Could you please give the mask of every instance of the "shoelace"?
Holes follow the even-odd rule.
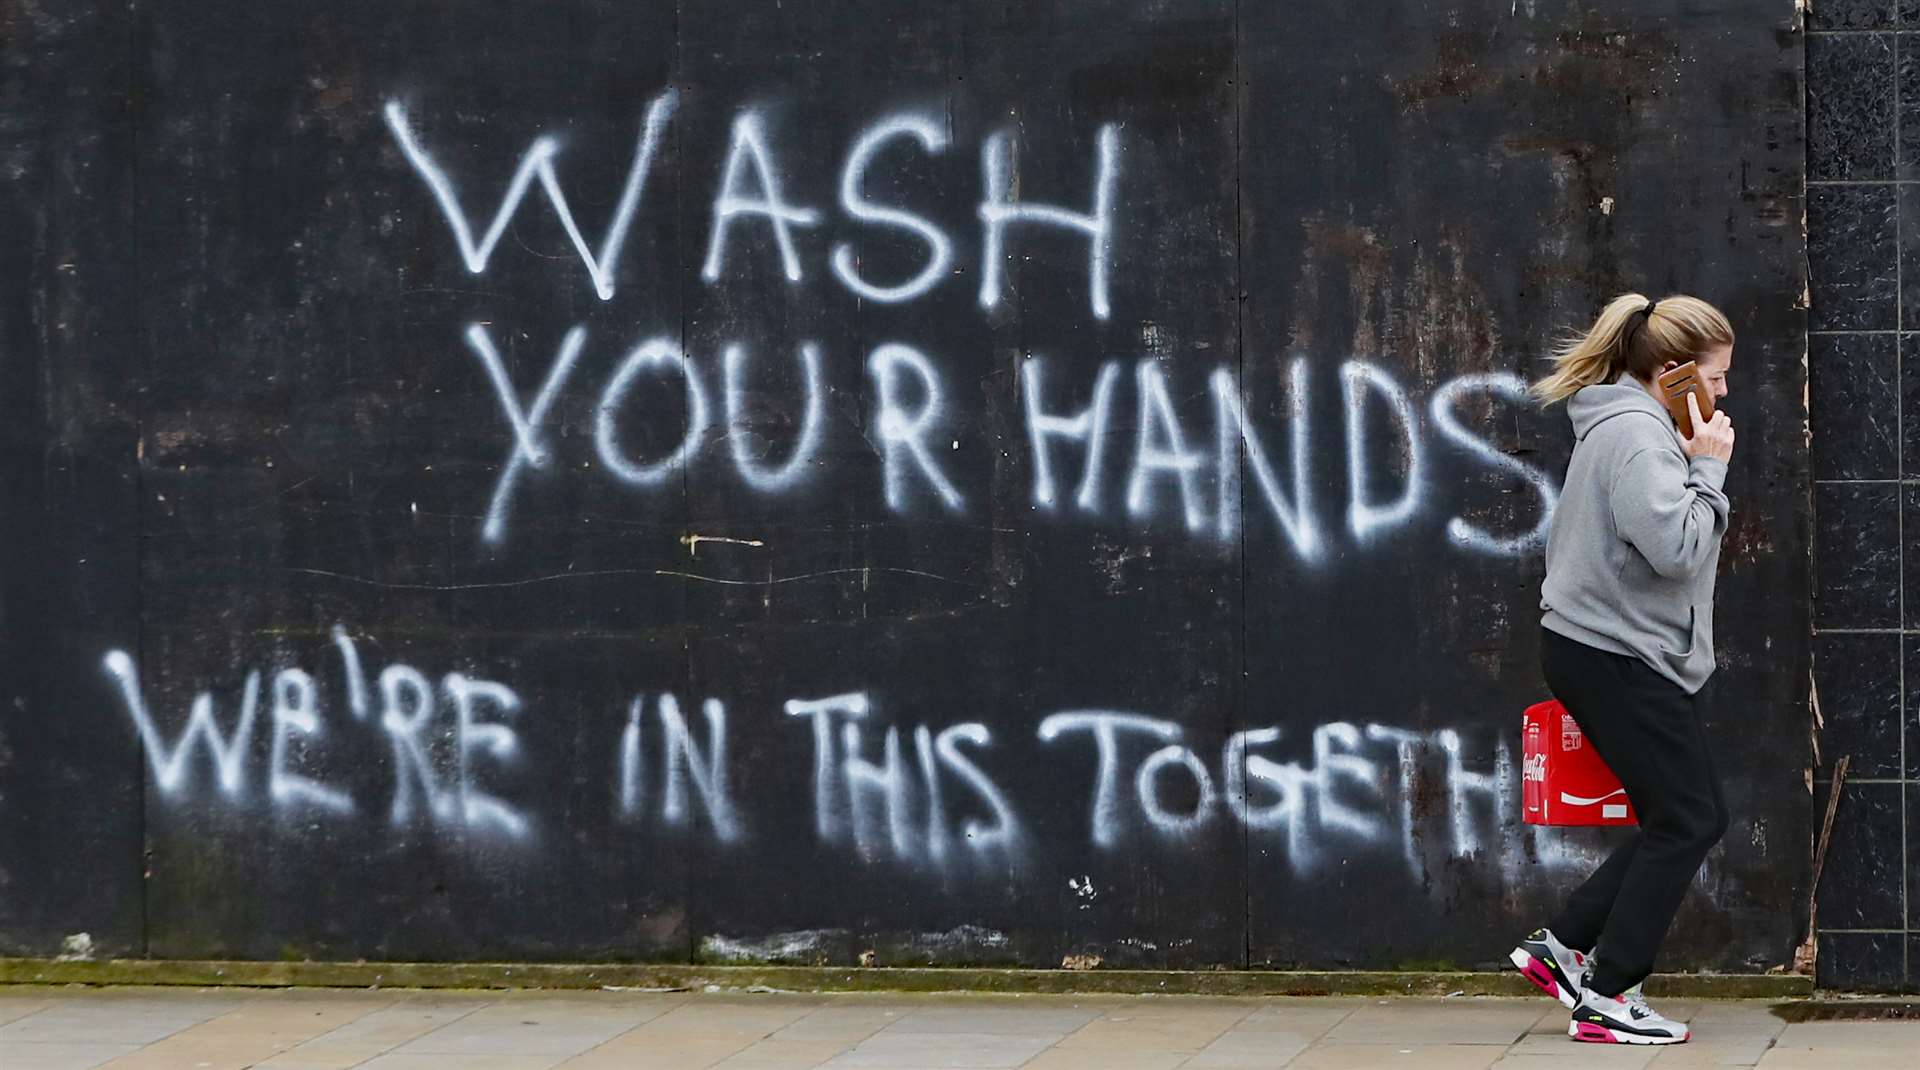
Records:
[[[1650,1017],[1656,1015],[1645,999],[1641,985],[1636,985],[1621,993],[1618,999],[1627,1004],[1636,1017]]]

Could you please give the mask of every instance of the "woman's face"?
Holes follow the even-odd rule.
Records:
[[[1699,373],[1707,388],[1710,396],[1717,401],[1729,394],[1727,382],[1732,363],[1733,345],[1729,343],[1705,351],[1696,357],[1696,363]]]

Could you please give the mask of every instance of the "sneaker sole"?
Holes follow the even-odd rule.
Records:
[[[1568,1036],[1575,1041],[1589,1043],[1643,1045],[1669,1045],[1683,1043],[1690,1039],[1690,1032],[1679,1037],[1653,1036],[1610,1029],[1594,1023],[1573,1022],[1569,1024]]]
[[[1577,1004],[1577,996],[1558,981],[1549,967],[1522,947],[1516,947],[1509,956],[1510,962],[1537,988],[1545,994],[1558,1000],[1564,1006],[1571,1009]]]

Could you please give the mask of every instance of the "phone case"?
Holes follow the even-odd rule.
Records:
[[[1694,433],[1686,398],[1691,394],[1696,398],[1703,419],[1710,419],[1714,412],[1713,401],[1693,361],[1660,374],[1657,381],[1665,405],[1683,437],[1691,438]]]

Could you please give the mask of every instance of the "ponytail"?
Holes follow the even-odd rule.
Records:
[[[1543,405],[1563,401],[1587,386],[1616,381],[1627,373],[1648,381],[1669,362],[1683,363],[1712,348],[1734,342],[1731,325],[1721,312],[1703,300],[1687,296],[1672,296],[1655,301],[1635,292],[1612,298],[1586,333],[1573,335],[1553,347],[1553,371],[1533,385],[1532,393]]]

